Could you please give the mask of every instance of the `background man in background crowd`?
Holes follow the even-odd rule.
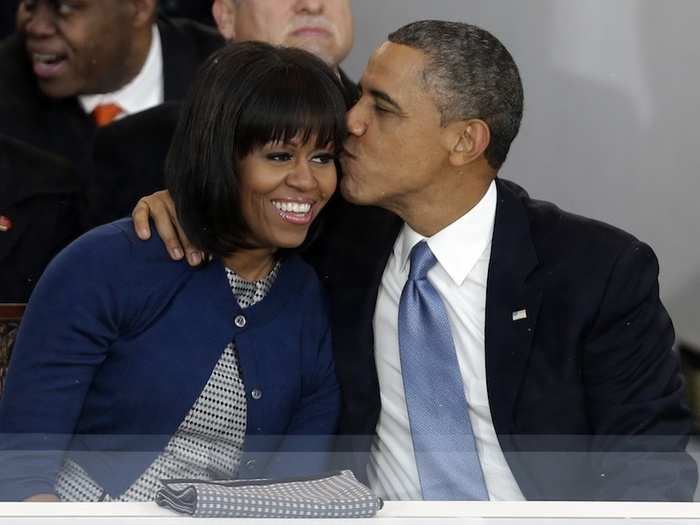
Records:
[[[265,41],[271,44],[302,48],[317,55],[329,64],[336,67],[345,59],[352,46],[352,18],[349,0],[214,0],[213,13],[221,34],[227,39],[240,41],[251,40]]]
[[[490,33],[468,24],[428,21],[402,26],[373,54],[360,83],[362,97],[349,112],[341,189],[344,198],[367,209],[338,201],[331,226],[315,245],[314,266],[329,290],[335,362],[343,396],[340,451],[349,453],[344,460],[382,496],[392,499],[593,500],[691,500],[697,480],[697,466],[685,450],[692,422],[685,403],[677,359],[672,352],[675,331],[658,295],[658,263],[650,247],[615,227],[564,212],[552,204],[531,199],[521,187],[496,177],[519,130],[523,109],[523,90],[517,66],[504,46]],[[145,238],[149,209],[161,236],[173,255],[172,204],[161,194],[143,199],[134,212],[136,231]]]
[[[163,187],[163,165],[175,127],[179,111],[179,104],[166,104],[146,112],[127,118],[101,130],[97,136],[94,149],[95,178],[89,197],[92,224],[100,224],[127,215],[139,198]],[[351,50],[353,39],[352,15],[349,0],[213,0],[212,11],[221,35],[228,41],[258,40],[273,44],[303,48],[317,55],[337,69]],[[356,87],[339,68],[339,74],[348,94],[348,102],[350,105],[356,96]]]
[[[183,97],[200,62],[222,43],[221,37],[211,30],[187,21],[177,22],[161,20],[156,23],[156,0],[85,0],[78,2],[59,0],[22,0],[17,10],[17,33],[3,42],[0,47],[0,132],[27,142],[79,164],[90,156],[95,128],[122,116],[147,109],[163,102]]]
[[[156,0],[22,0],[17,13],[17,33],[0,43],[0,135],[6,135],[0,141],[0,181],[3,191],[0,201],[0,268],[10,268],[0,280],[0,301],[26,302],[45,265],[56,252],[87,228],[85,213],[88,203],[76,197],[76,193],[87,194],[96,177],[94,167],[90,165],[94,135],[98,125],[185,95],[199,63],[224,42],[215,31],[187,21],[155,20]],[[48,239],[37,231],[54,233]]]

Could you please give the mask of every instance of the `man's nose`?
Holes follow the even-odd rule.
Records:
[[[27,19],[19,29],[24,31],[30,36],[37,38],[51,36],[56,33],[56,14],[54,9],[48,2],[38,1],[27,13]]]
[[[366,113],[359,102],[346,113],[346,123],[348,131],[351,135],[358,137],[364,135],[367,130],[367,122]]]
[[[296,11],[300,13],[318,15],[316,14],[321,14],[324,10],[326,0],[297,0],[294,6]]]

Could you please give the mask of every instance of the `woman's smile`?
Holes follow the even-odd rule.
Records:
[[[305,226],[310,224],[314,218],[314,211],[313,207],[316,202],[309,200],[290,200],[276,199],[271,201],[273,206],[283,220],[291,224]]]

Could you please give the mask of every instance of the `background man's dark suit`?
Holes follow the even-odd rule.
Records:
[[[84,111],[75,97],[57,100],[46,97],[39,90],[24,48],[22,36],[17,33],[0,43],[0,133],[11,136],[53,153],[60,155],[77,164],[90,157],[95,126],[92,120]],[[181,99],[186,95],[197,68],[202,61],[224,42],[216,31],[187,20],[158,19],[158,27],[161,36],[163,55],[164,97],[165,101]]]
[[[215,22],[212,15],[212,1],[192,0],[159,0],[159,11],[165,15],[170,17],[187,18],[194,20],[200,23],[215,27]]]
[[[115,220],[130,214],[138,199],[164,188],[164,164],[179,115],[180,104],[176,103],[168,103],[127,117],[99,130],[96,135],[93,155],[94,175],[89,196],[91,207],[91,223],[96,225]],[[340,75],[349,108],[357,98],[357,86],[340,70]]]
[[[0,214],[9,218],[13,225],[8,231],[0,232],[0,302],[26,302],[43,270],[53,256],[83,231],[81,212],[85,205],[79,181],[68,162],[58,157],[48,154],[28,145],[0,135]]]
[[[0,3],[0,40],[13,32],[15,27],[15,18],[16,8],[18,0],[5,0]]]
[[[487,288],[485,337],[487,381],[492,418],[502,449],[526,499],[682,500],[692,498],[698,474],[693,460],[683,452],[692,423],[682,399],[682,383],[675,357],[670,352],[674,339],[672,324],[658,297],[658,264],[651,249],[628,234],[611,226],[560,211],[555,205],[530,199],[521,187],[509,182],[497,179],[498,199]],[[355,472],[363,477],[370,443],[379,416],[380,396],[374,360],[373,315],[382,274],[402,222],[390,213],[374,208],[357,208],[340,201],[328,217],[331,234],[321,238],[312,255],[320,276],[330,291],[336,368],[343,392],[342,449],[351,453]],[[513,311],[527,310],[527,319],[513,321]]]

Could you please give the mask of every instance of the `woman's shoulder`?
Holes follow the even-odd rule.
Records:
[[[111,312],[143,311],[144,305],[166,303],[182,282],[188,279],[192,272],[186,263],[171,261],[160,239],[140,240],[133,231],[131,219],[124,219],[94,228],[71,243],[53,259],[46,269],[32,295],[32,300],[55,302],[69,307],[71,303],[77,301],[94,309],[105,307]]]
[[[48,266],[45,273],[51,275],[57,273],[64,276],[74,273],[86,279],[95,278],[102,280],[109,275],[111,281],[127,281],[132,282],[153,279],[160,282],[167,282],[168,275],[177,276],[187,271],[187,265],[172,261],[159,237],[155,235],[150,239],[145,241],[140,240],[134,231],[132,219],[123,219],[99,226],[82,235],[61,251]]]
[[[139,261],[152,261],[156,260],[169,261],[169,256],[162,240],[156,235],[145,241],[138,238],[134,230],[133,221],[129,218],[125,218],[99,226],[82,235],[70,244],[63,252],[70,257],[79,257],[84,260],[99,259],[101,263],[106,262],[105,258],[119,262],[127,260],[133,263]]]

